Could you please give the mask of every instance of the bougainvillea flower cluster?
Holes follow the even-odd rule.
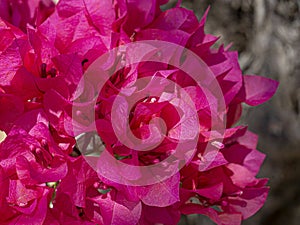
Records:
[[[148,224],[177,224],[182,215],[201,214],[209,217],[218,225],[237,225],[257,212],[263,205],[268,194],[267,179],[256,177],[265,156],[256,149],[257,136],[249,131],[246,126],[236,125],[242,115],[242,104],[256,106],[270,99],[277,89],[278,82],[257,75],[243,75],[239,66],[237,53],[223,46],[216,49],[212,47],[218,38],[203,31],[208,11],[199,22],[192,11],[182,8],[179,3],[173,8],[163,11],[161,6],[168,2],[163,0],[61,0],[55,6],[51,1],[43,0],[25,1],[5,0],[0,2],[0,128],[7,136],[0,146],[0,224],[111,224],[119,225]],[[147,40],[156,40],[176,44],[193,52],[207,65],[221,89],[225,108],[223,112],[215,111],[227,118],[222,139],[211,125],[213,97],[205,96],[194,80],[179,69],[162,63],[140,63],[122,68],[107,79],[98,96],[94,111],[98,133],[107,152],[116,159],[129,165],[146,166],[161,162],[172,154],[180,135],[191,138],[191,130],[199,130],[194,154],[178,172],[160,182],[145,185],[133,186],[111,180],[97,172],[85,159],[84,154],[79,148],[71,121],[73,103],[79,98],[83,101],[95,97],[80,89],[81,79],[97,59],[110,50],[127,44]],[[150,92],[147,98],[137,99],[129,114],[129,127],[137,139],[146,139],[157,131],[151,122],[154,117],[164,120],[166,133],[161,144],[151,151],[137,151],[123,145],[115,134],[114,129],[122,123],[122,112],[112,117],[113,103],[119,93],[125,90],[128,96],[137,96],[132,88],[140,79],[145,77],[175,82],[188,94],[197,112],[200,124],[190,123],[177,129],[182,115],[175,110],[171,98],[165,96],[163,102],[157,93],[165,95],[168,85],[142,87]],[[204,151],[212,143],[219,149],[213,157]],[[91,91],[97,88],[96,84],[87,82],[82,86]],[[113,68],[115,61],[108,59],[107,66]],[[108,173],[116,173],[113,169],[106,168]],[[210,161],[209,165],[202,166],[205,161]]]

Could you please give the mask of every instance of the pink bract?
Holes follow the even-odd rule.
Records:
[[[248,131],[246,126],[234,126],[241,116],[243,103],[254,106],[264,103],[275,94],[279,82],[263,77],[254,75],[243,75],[238,62],[238,53],[223,46],[217,49],[211,47],[219,38],[203,32],[208,10],[199,22],[192,11],[182,8],[179,3],[173,8],[162,11],[161,6],[168,2],[164,0],[112,0],[60,0],[56,6],[49,0],[2,0],[0,5],[0,129],[8,135],[0,145],[0,224],[107,224],[124,225],[161,223],[168,225],[177,224],[181,214],[204,214],[220,225],[239,225],[245,219],[253,215],[263,206],[268,194],[267,179],[255,178],[266,156],[256,149],[258,136]],[[165,63],[145,62],[134,64],[113,72],[111,78],[104,74],[85,74],[98,58],[116,47],[121,47],[127,44],[147,40],[166,41],[189,49],[206,64],[221,90],[225,109],[220,112],[217,106],[219,96],[209,95],[187,73]],[[92,143],[105,147],[105,151],[116,160],[127,165],[142,167],[162,162],[173,154],[180,141],[191,142],[196,139],[194,153],[185,163],[182,169],[166,179],[151,185],[130,186],[110,180],[90,164],[82,147],[87,151],[99,150]],[[122,143],[115,132],[116,126],[125,138],[130,139],[125,126],[127,122],[133,135],[150,144],[158,139],[162,142],[151,151],[138,151]],[[120,111],[116,117],[111,116],[115,102],[120,93],[127,97],[136,98],[135,104],[128,109],[129,115],[123,124],[130,102],[125,98],[118,104]],[[122,62],[122,54],[107,57],[104,67],[112,71],[117,64]],[[148,83],[144,86],[137,84],[140,79],[149,77],[152,81],[158,78],[162,81],[159,86]],[[224,133],[212,126],[213,116],[225,127]],[[129,179],[139,179],[143,174],[136,171],[120,171],[131,175]],[[92,129],[94,122],[101,140],[87,135]],[[182,123],[182,112],[172,105],[172,101],[185,108],[186,117]],[[115,173],[114,169],[103,162],[95,162],[104,165],[105,173]],[[98,80],[102,78],[104,84],[98,95]],[[139,99],[141,91],[150,92],[147,97]],[[75,106],[78,120],[73,122],[73,110]],[[177,97],[185,94],[190,97],[177,101]],[[83,146],[79,146],[78,138],[84,138]],[[87,118],[91,112],[94,116],[93,121]],[[171,55],[163,55],[168,60],[173,60]],[[193,130],[197,130],[199,138],[194,136]],[[84,126],[86,132],[77,133]],[[179,58],[182,64],[187,63],[183,58]],[[134,57],[127,52],[124,57]],[[164,120],[163,129],[161,122],[157,118]],[[163,130],[167,131],[162,135],[158,132]],[[82,82],[83,75],[88,78]]]

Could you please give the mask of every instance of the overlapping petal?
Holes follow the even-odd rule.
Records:
[[[0,145],[0,224],[7,224],[148,224],[177,224],[181,215],[198,213],[208,216],[219,225],[240,225],[241,221],[253,215],[263,206],[268,193],[267,180],[255,178],[266,155],[256,150],[257,136],[248,131],[246,126],[234,126],[242,114],[242,102],[252,106],[260,104],[270,99],[278,88],[278,82],[255,75],[243,75],[238,62],[238,54],[223,46],[218,49],[211,48],[218,38],[204,32],[208,9],[200,22],[192,11],[182,8],[178,5],[163,12],[160,7],[168,1],[161,0],[124,1],[60,0],[56,6],[49,0],[22,1],[4,0],[0,4],[0,130],[6,131],[7,137]],[[97,58],[112,49],[135,41],[159,40],[177,44],[190,50],[203,60],[219,86],[225,106],[222,110],[218,106],[219,96],[215,96],[208,86],[200,87],[187,73],[165,63],[145,62],[127,66],[109,76],[104,73],[83,75]],[[116,160],[129,166],[141,166],[133,172],[117,171],[107,162],[96,162],[117,180],[117,176],[127,174],[129,179],[140,179],[143,175],[140,168],[164,162],[181,143],[187,150],[194,140],[193,152],[188,159],[184,154],[178,153],[175,157],[184,158],[184,167],[178,172],[165,179],[156,178],[158,182],[148,185],[135,186],[118,183],[103,176],[84,159],[84,152],[80,152],[78,137],[91,141],[89,133],[93,128],[95,122],[102,148]],[[124,54],[114,55],[107,59],[105,67],[112,71],[124,58],[135,59],[129,48]],[[137,151],[131,137],[135,137],[150,146],[160,139],[160,144],[151,151]],[[169,55],[162,55],[167,62],[176,60],[193,70],[194,65],[180,57],[172,59],[173,49]],[[152,79],[145,85],[139,85],[137,80],[148,77]],[[117,129],[127,141],[134,145],[125,145],[117,134]],[[106,81],[96,97],[98,85],[97,80]],[[115,100],[118,104],[119,113],[113,118]],[[150,93],[139,100],[141,91]],[[136,100],[134,105],[130,105],[129,96]],[[91,142],[87,142],[85,146],[91,148]],[[162,81],[155,86],[158,77]],[[226,128],[222,133],[221,124]],[[86,75],[84,82],[80,79]]]

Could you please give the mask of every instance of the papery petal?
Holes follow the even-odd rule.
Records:
[[[26,29],[27,23],[34,25],[38,25],[44,21],[54,10],[54,5],[53,1],[49,0],[39,0],[23,1],[5,0],[1,1],[0,8],[0,16],[9,22],[23,30],[25,33]]]
[[[9,196],[8,194],[7,200],[9,203],[17,205],[22,206],[29,204],[29,202],[39,197],[39,193],[38,192],[34,190],[28,189],[18,180],[10,180],[9,189]]]
[[[0,222],[2,223],[10,218],[11,218],[14,216],[15,212],[9,205],[6,198],[8,196],[9,192],[9,186],[10,182],[9,175],[6,173],[5,172],[1,165],[0,166],[0,206],[0,212],[2,216],[0,218]]]
[[[237,213],[222,213],[218,212],[212,208],[206,208],[200,205],[196,204],[186,204],[185,206],[181,208],[182,213],[185,214],[201,214],[207,216],[213,221],[219,225],[240,225],[242,221],[242,215]]]
[[[156,1],[152,1],[150,2],[146,0],[131,0],[126,2],[127,14],[127,19],[125,27],[125,29],[129,32],[133,32],[135,29],[144,27],[150,23],[153,20],[157,13],[157,9],[158,7]],[[131,37],[131,34],[129,33]]]
[[[190,33],[195,30],[198,25],[198,20],[196,16],[194,15],[193,11],[182,8],[177,7],[166,11],[160,14],[153,22],[149,27],[149,28],[153,28],[157,29],[170,31],[173,30],[181,30]]]
[[[92,24],[98,29],[99,33],[104,35],[110,33],[112,28],[112,24],[115,18],[115,12],[111,1],[107,0],[98,1],[88,0],[84,0],[84,2],[85,8],[88,14],[89,19],[90,19]]]
[[[180,212],[176,208],[171,206],[169,207],[157,207],[149,206],[145,205],[144,207],[143,205],[143,214],[141,220],[138,222],[142,225],[148,225],[156,223],[160,223],[162,224],[169,225],[178,224],[178,223],[180,219]]]
[[[238,143],[250,149],[255,149],[258,143],[258,136],[255,134],[249,131],[245,131],[247,132],[242,136],[238,138]]]
[[[31,221],[35,221],[35,223],[42,224],[45,220],[47,211],[48,203],[48,197],[49,191],[48,189],[44,189],[36,207],[36,211],[35,209],[34,212],[28,215],[24,214],[22,214],[16,218],[10,221],[13,224],[29,224],[33,222]]]
[[[32,154],[27,152],[30,148],[30,146],[39,146],[39,142],[34,138],[29,135],[28,133],[21,129],[13,129],[8,135],[4,141],[0,144],[0,160],[1,158],[0,164],[6,172],[6,173],[10,174],[14,172],[15,171],[15,167],[16,159],[19,155]]]
[[[179,201],[179,174],[177,174],[173,176],[162,182],[144,187],[140,187],[139,194],[140,197],[144,204],[150,206],[165,207],[173,204],[178,201]],[[164,196],[163,198],[160,196]]]
[[[5,106],[0,108],[0,130],[6,131],[8,133],[13,124],[13,123],[24,111],[24,105],[22,100],[20,97],[9,94],[4,94],[0,92],[0,105]]]
[[[108,198],[104,199],[100,198],[93,199],[100,207],[101,212],[103,217],[104,224],[125,225],[137,224],[138,221],[140,217],[141,213],[142,206],[139,202],[134,208],[130,210],[126,207]]]
[[[69,91],[71,95],[71,101],[75,97],[75,93],[77,95],[81,94],[79,89],[78,86],[80,87],[79,82],[83,75],[82,66],[81,62],[77,55],[73,54],[69,55],[60,55],[53,58],[53,61],[56,67],[60,72],[60,75],[66,83],[68,87]]]
[[[254,150],[249,149],[244,146],[237,144],[223,150],[222,151],[222,152],[224,156],[228,161],[233,163],[237,163],[244,166],[255,175],[258,173],[260,167],[264,160],[265,156],[264,154],[254,149]]]
[[[33,99],[41,94],[36,85],[34,75],[32,74],[23,67],[21,67],[16,73],[12,79],[10,85],[10,86],[2,88],[7,92],[13,94],[20,97],[25,101],[29,102]]]
[[[67,173],[67,166],[65,162],[61,159],[57,157],[56,157],[52,160],[51,165],[47,166],[51,168],[42,168],[42,166],[35,162],[30,162],[23,156],[19,156],[16,160],[16,168],[19,179],[25,184],[31,185],[41,183],[51,182],[55,182],[64,178]]]
[[[58,55],[58,51],[48,39],[48,38],[43,35],[40,31],[29,27],[28,30],[28,37],[32,46],[35,51],[37,58],[37,65],[41,65],[41,63],[44,63],[48,65],[49,69],[51,68],[52,64],[52,60],[51,60],[54,56]],[[36,69],[39,71],[40,67]]]
[[[59,15],[61,17],[65,18],[70,17],[79,12],[83,10],[84,8],[84,1],[80,0],[71,0],[67,1],[59,1],[56,8]]]
[[[269,191],[269,187],[263,187],[261,188],[247,188],[243,190],[243,194],[241,196],[237,197],[229,197],[228,202],[229,203],[227,207],[224,207],[231,212],[240,212],[242,215],[244,220],[255,214],[264,204],[266,200]]]
[[[85,207],[86,202],[85,201],[87,184],[92,183],[97,180],[97,176],[96,173],[87,163],[82,157],[80,157],[73,161],[74,162],[69,162],[68,167],[68,173],[64,179],[61,182],[59,186],[58,193],[63,193],[69,195],[73,204],[74,204],[79,207]]]
[[[22,63],[22,56],[21,58],[18,42],[17,40],[14,40],[12,44],[0,54],[0,65],[1,69],[0,80],[0,86],[9,86],[11,83],[11,81],[19,68],[21,67]]]
[[[57,36],[55,44],[56,45],[58,49],[63,49],[67,47],[73,43],[75,41],[79,39],[92,37],[94,36],[98,36],[96,29],[91,26],[90,25],[83,11],[80,11],[76,14],[72,14],[72,16],[62,20],[59,20],[56,25],[57,32]]]
[[[267,78],[259,76],[251,75],[245,75],[244,78],[245,91],[246,95],[246,100],[245,102],[249,105],[253,106],[261,104],[266,101],[270,99],[273,96],[277,89],[278,85],[279,85],[277,81]]]
[[[234,185],[235,185],[241,188],[244,188],[248,186],[254,186],[257,182],[256,178],[254,177],[253,173],[252,173],[244,167],[240,165],[231,163],[227,165],[227,169],[228,167],[233,173],[230,177]]]
[[[137,41],[148,40],[157,40],[170,42],[184,46],[187,42],[188,38],[188,34],[186,32],[178,30],[174,30],[168,31],[156,29],[147,29],[138,33],[135,37]]]

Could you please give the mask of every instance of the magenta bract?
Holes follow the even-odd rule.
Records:
[[[0,2],[0,129],[8,135],[0,145],[0,224],[113,224],[117,225],[150,224],[177,224],[181,214],[204,214],[220,225],[237,225],[254,214],[263,206],[268,194],[267,179],[256,178],[265,157],[256,147],[258,138],[244,126],[234,126],[241,116],[243,103],[253,106],[261,104],[273,97],[279,82],[263,77],[254,75],[243,75],[238,62],[238,54],[223,46],[217,49],[211,47],[219,38],[203,32],[208,10],[199,22],[192,11],[182,8],[179,3],[173,8],[163,11],[160,7],[168,1],[104,0],[62,0],[56,5],[49,0],[22,1],[5,0]],[[171,44],[176,47],[159,51],[150,41]],[[148,43],[145,48],[133,49],[140,44]],[[189,60],[187,52],[200,60]],[[199,61],[205,70],[196,70]],[[159,170],[146,170],[160,164]],[[210,79],[206,79],[205,73],[210,74]],[[219,90],[217,96],[213,87]],[[139,56],[143,61],[136,61]]]

